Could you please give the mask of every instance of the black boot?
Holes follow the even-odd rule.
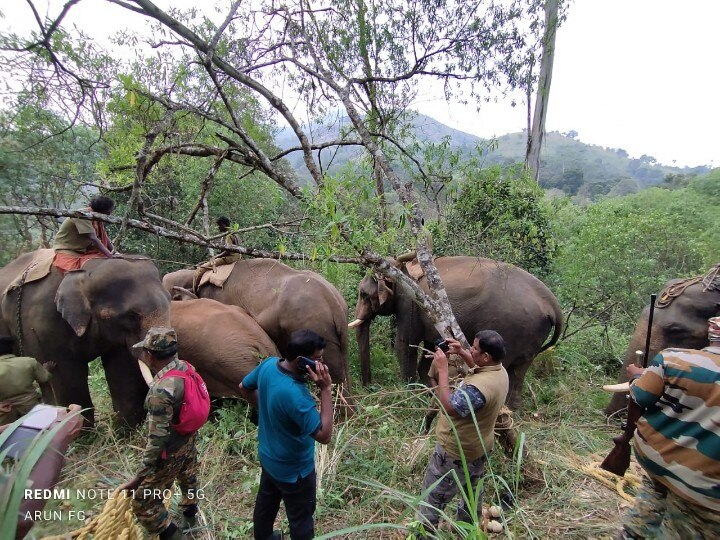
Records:
[[[197,504],[192,504],[185,507],[183,511],[183,516],[181,521],[180,526],[181,531],[185,532],[196,527],[197,525],[197,520],[196,515],[198,512],[198,508]]]
[[[181,532],[175,524],[171,522],[166,529],[159,533],[159,540],[182,540],[183,536]]]

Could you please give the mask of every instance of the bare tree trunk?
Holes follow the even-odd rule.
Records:
[[[528,144],[526,158],[526,167],[532,171],[533,177],[539,183],[540,153],[543,140],[552,75],[556,33],[558,22],[558,0],[545,0],[545,30],[543,38],[543,49],[533,121],[532,130],[528,134]]]
[[[204,194],[201,200],[203,213],[202,214],[203,217],[202,221],[203,225],[203,231],[206,237],[210,237],[210,226],[209,209],[206,196]],[[212,257],[215,255],[215,251],[212,248],[208,248],[209,255]]]
[[[384,179],[381,167],[376,161],[374,167],[374,174],[376,186],[376,194],[377,194],[380,206],[380,218],[379,227],[381,231],[387,231],[387,211],[386,198],[384,188]]]
[[[151,168],[157,162],[148,159],[151,153],[151,149],[155,140],[172,119],[172,111],[166,111],[163,119],[155,124],[145,137],[145,142],[136,159],[136,165],[135,178],[130,198],[118,233],[113,240],[113,244],[118,251],[121,247],[127,231],[128,222],[135,207],[139,205],[140,201],[140,192],[143,186],[145,180]]]

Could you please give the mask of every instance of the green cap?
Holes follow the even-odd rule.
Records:
[[[149,329],[143,341],[134,344],[132,348],[136,350],[143,348],[150,351],[161,352],[165,351],[171,347],[177,345],[177,336],[175,330],[169,327],[154,327]]]

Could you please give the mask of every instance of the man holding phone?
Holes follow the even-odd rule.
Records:
[[[438,344],[434,356],[438,377],[438,384],[435,390],[437,398],[443,410],[436,428],[437,443],[426,470],[422,488],[426,495],[418,513],[418,519],[426,527],[435,530],[445,507],[462,488],[468,492],[476,489],[477,484],[483,477],[488,454],[493,448],[495,423],[500,409],[505,401],[509,387],[508,376],[501,363],[505,355],[504,339],[497,332],[490,330],[482,330],[475,335],[470,350],[465,350],[457,340],[447,339],[447,347]],[[451,391],[449,383],[447,350],[451,354],[457,354],[463,359],[469,371],[455,390]],[[457,509],[457,520],[472,523],[474,517],[469,515],[464,497]],[[456,476],[463,485],[459,485]]]
[[[308,540],[314,537],[313,515],[316,507],[316,476],[314,462],[315,441],[326,444],[331,440],[333,413],[331,386],[332,382],[327,366],[321,361],[326,343],[322,337],[310,330],[299,330],[291,334],[285,358],[269,357],[244,378],[240,386],[241,393],[250,404],[258,408],[258,450],[262,472],[253,516],[255,540],[281,538],[281,534],[272,531],[279,510],[280,502],[284,502],[292,540]],[[307,387],[308,377],[320,388],[320,413],[316,408],[315,402]]]

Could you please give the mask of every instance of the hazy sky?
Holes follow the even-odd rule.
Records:
[[[717,26],[720,19],[720,0],[575,0],[569,8],[568,19],[558,31],[554,69],[547,120],[547,131],[578,131],[580,141],[627,150],[634,158],[647,153],[665,164],[681,166],[709,165],[720,166],[720,109],[717,96],[720,89],[720,42],[717,38]],[[484,105],[478,114],[472,106],[447,105],[426,92],[412,107],[454,128],[485,137],[521,130],[526,126],[526,109],[521,97],[516,108],[505,105]],[[87,28],[89,24],[95,35],[108,35],[124,19],[135,25],[140,18],[99,0],[85,0],[72,9],[73,18]],[[25,2],[5,0],[0,7],[6,19],[0,21],[0,27],[26,27],[29,11]],[[175,0],[172,5],[184,7],[199,3]],[[167,5],[168,1],[158,0],[158,5]]]
[[[547,120],[547,131],[578,131],[580,141],[627,150],[634,158],[646,153],[669,165],[720,165],[720,104],[720,41],[717,34],[720,21],[720,0],[575,0],[570,6],[567,21],[558,29],[553,76]],[[526,108],[522,102],[514,109],[508,105],[483,107],[478,114],[470,107],[451,106],[437,102],[418,102],[419,110],[452,127],[485,137],[521,130],[526,126]]]

